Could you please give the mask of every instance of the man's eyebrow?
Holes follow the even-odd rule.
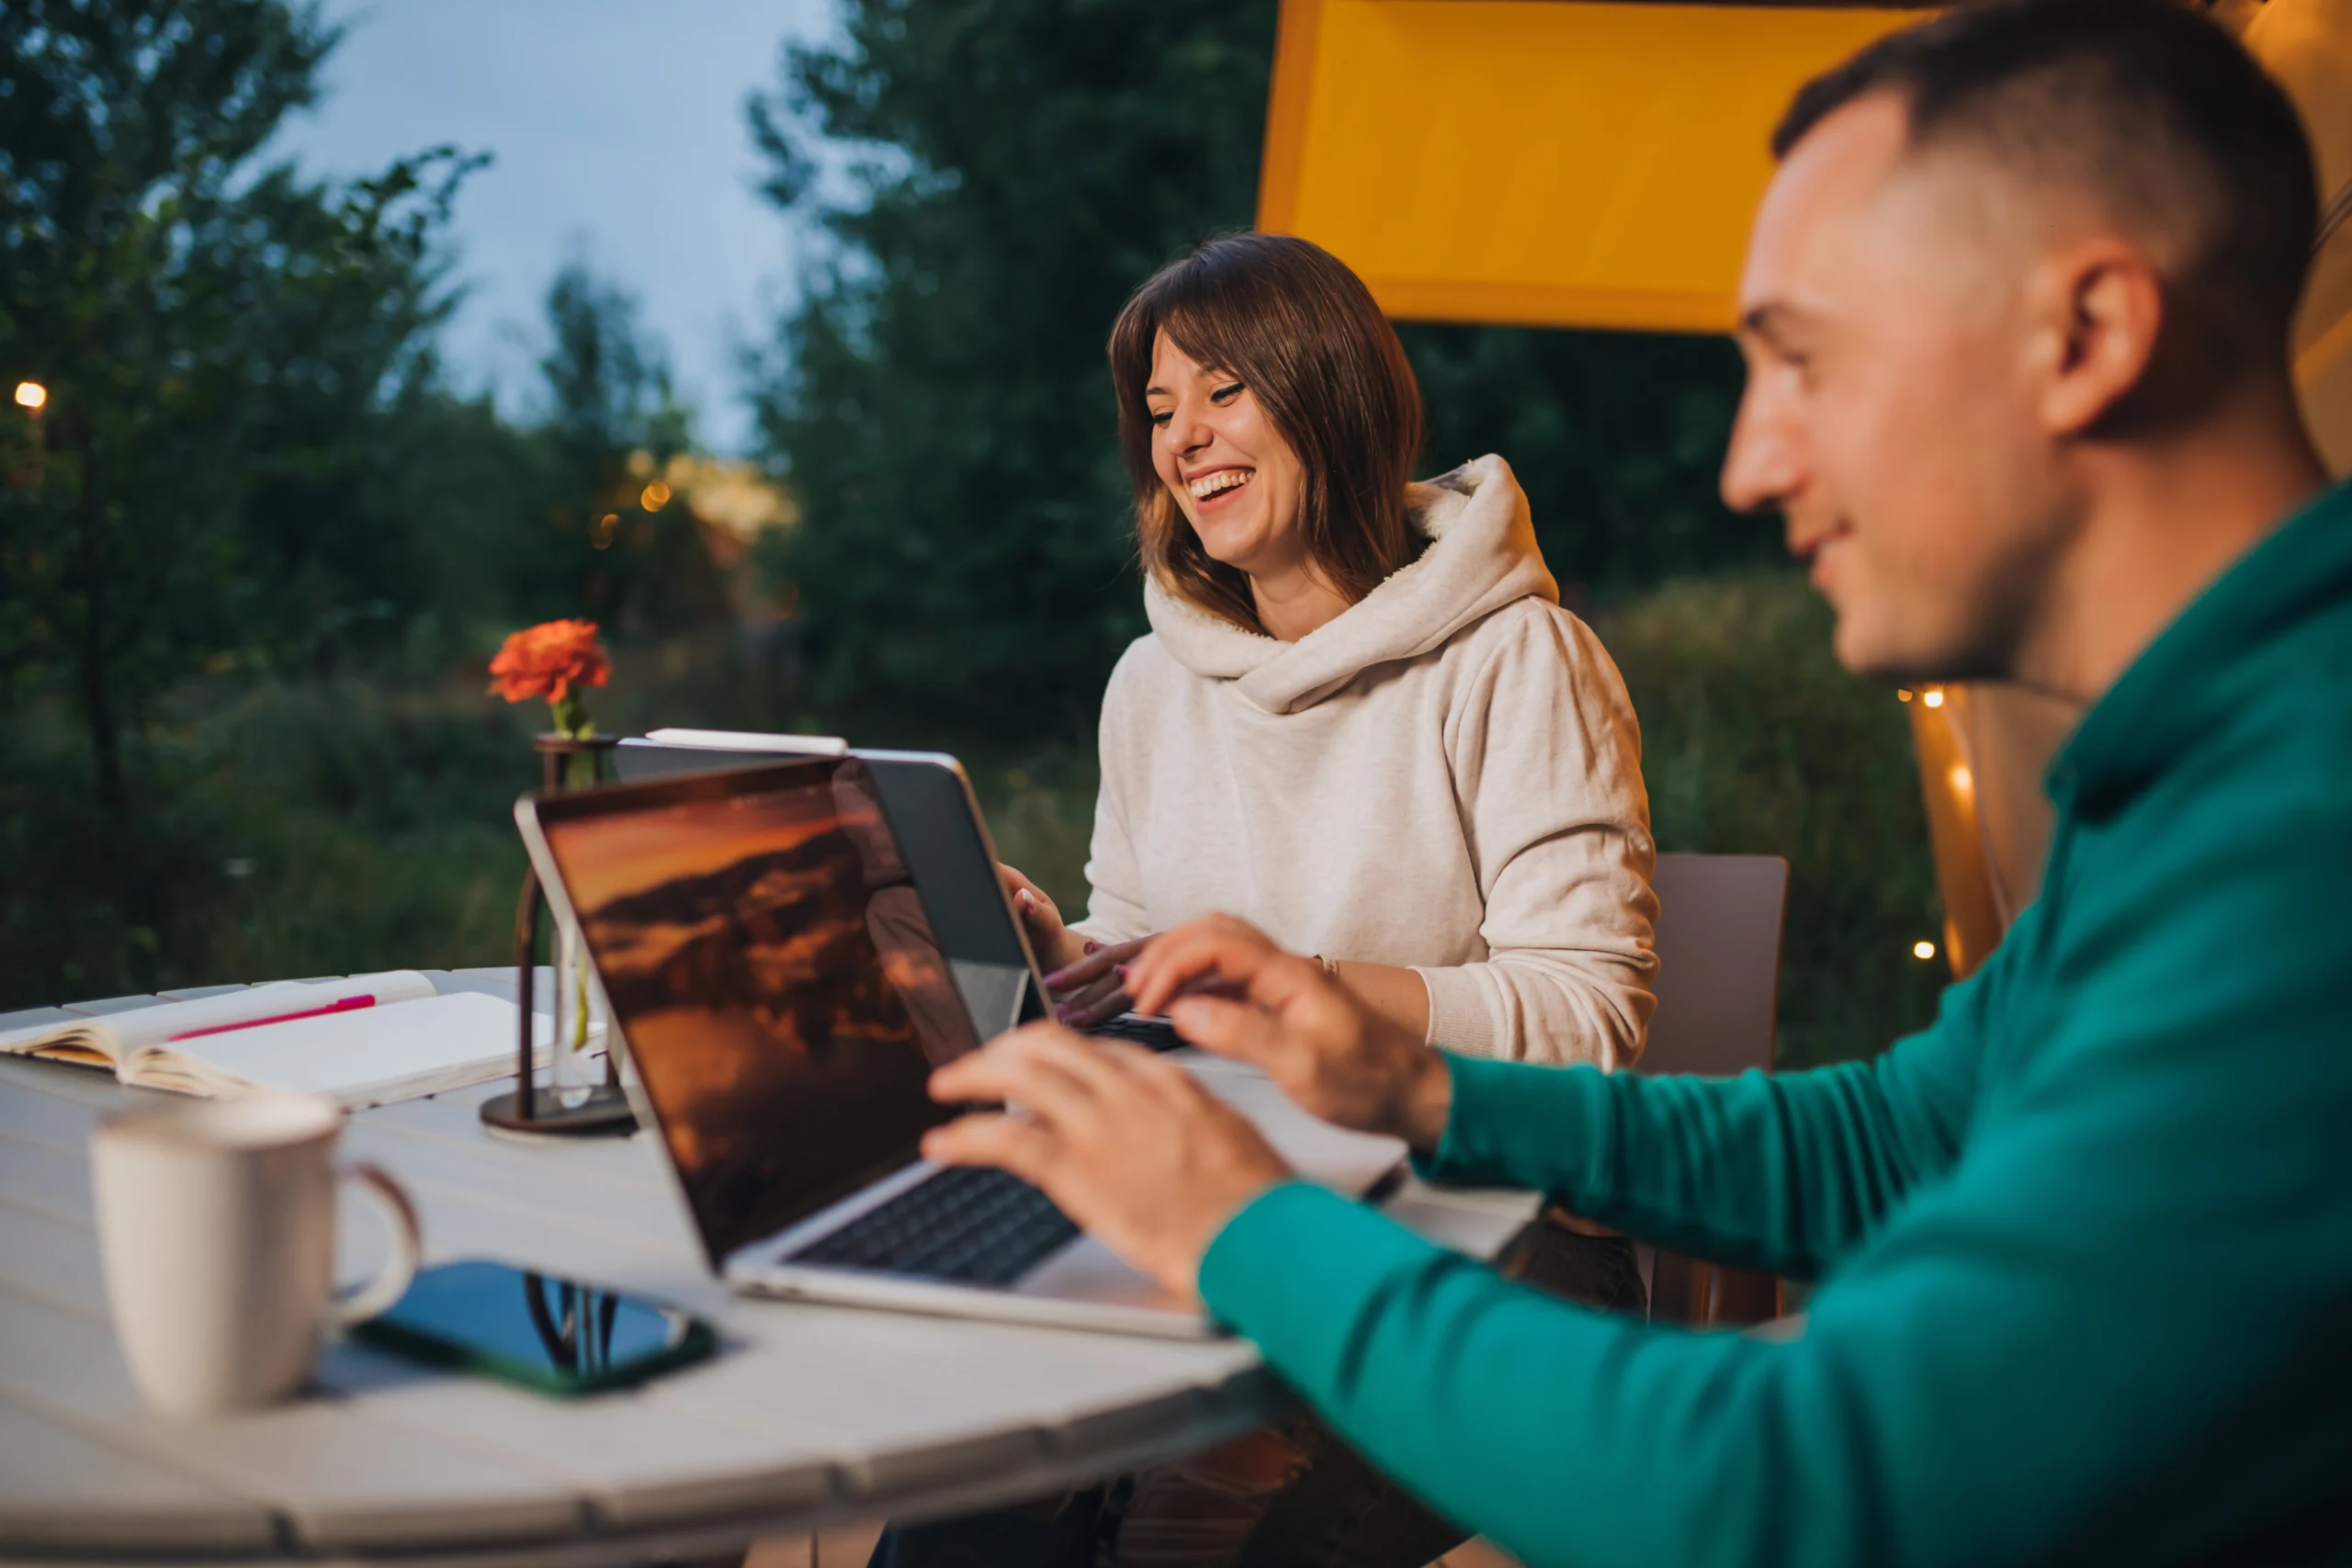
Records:
[[[1739,336],[1756,338],[1777,349],[1785,348],[1792,332],[1801,332],[1809,319],[1809,312],[1781,300],[1769,300],[1750,308],[1741,317],[1736,332]]]

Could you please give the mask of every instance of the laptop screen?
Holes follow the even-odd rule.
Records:
[[[554,797],[538,801],[535,812],[712,1260],[718,1264],[739,1247],[775,1233],[912,1158],[921,1134],[956,1112],[929,1100],[923,1085],[932,1068],[976,1046],[976,1036],[887,820],[870,773],[857,759],[820,759]]]
[[[965,775],[954,758],[939,753],[859,750],[849,753],[866,764],[975,1029],[983,1040],[1046,1013],[1047,1006],[996,870]],[[624,780],[652,779],[721,769],[775,765],[778,754],[672,746],[633,738],[623,739],[613,756]]]

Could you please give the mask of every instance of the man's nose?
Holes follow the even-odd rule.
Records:
[[[1739,405],[1719,482],[1720,495],[1728,508],[1740,513],[1756,513],[1785,502],[1802,480],[1801,447],[1788,421],[1757,396],[1752,384]]]

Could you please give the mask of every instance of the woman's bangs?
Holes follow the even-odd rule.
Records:
[[[1244,373],[1244,356],[1236,351],[1244,336],[1232,299],[1209,287],[1209,280],[1196,274],[1176,281],[1193,285],[1193,288],[1172,288],[1159,314],[1159,329],[1179,351],[1203,368],[1230,373]]]

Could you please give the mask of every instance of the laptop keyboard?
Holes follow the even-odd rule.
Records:
[[[1156,1052],[1166,1052],[1182,1048],[1186,1043],[1170,1022],[1163,1019],[1124,1014],[1085,1031],[1091,1036],[1118,1039],[1139,1044]]]
[[[1080,1232],[1039,1190],[1001,1170],[973,1167],[949,1167],[790,1256],[788,1261],[877,1270],[984,1286],[1007,1287]]]

